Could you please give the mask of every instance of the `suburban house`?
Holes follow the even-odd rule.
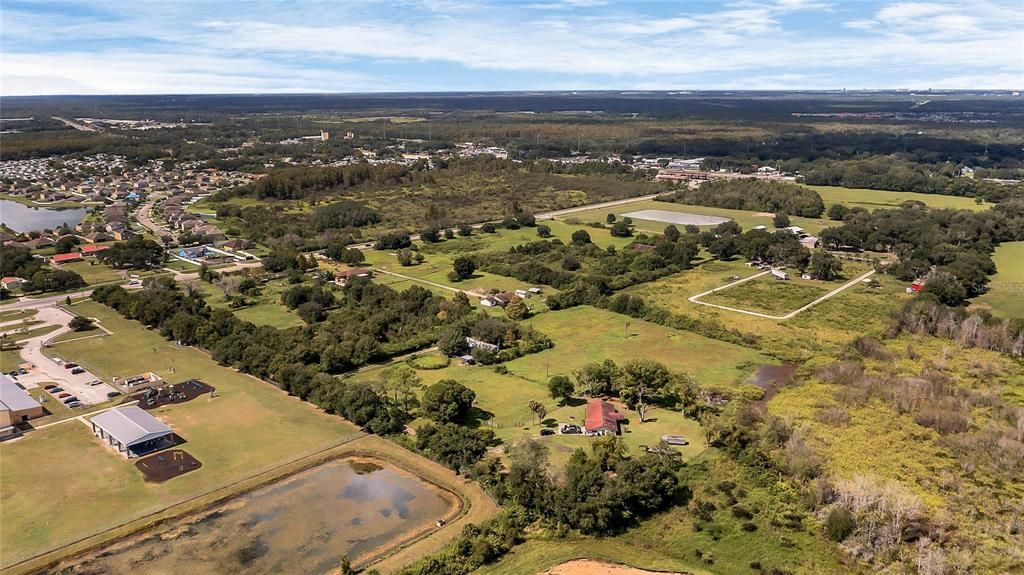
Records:
[[[69,252],[71,253],[60,254],[56,254],[50,257],[50,263],[55,264],[62,264],[83,261],[82,255],[78,252]]]
[[[241,239],[234,239],[225,242],[219,246],[223,250],[232,252],[251,249],[255,246],[255,243],[249,240]]]
[[[0,374],[0,438],[6,438],[17,433],[16,425],[45,414],[44,408],[13,380],[9,376]]]
[[[8,291],[20,288],[25,281],[24,279],[16,277],[3,277],[0,281],[0,288],[7,289]]]
[[[139,407],[133,406],[112,408],[89,420],[95,435],[106,442],[128,458],[139,456],[167,447],[173,446],[174,440],[171,428]]]
[[[80,237],[87,242],[92,243],[96,243],[110,241],[114,238],[110,235],[103,232],[95,231]]]
[[[90,244],[81,247],[80,252],[83,256],[94,256],[99,252],[107,250],[112,247],[109,245],[102,245]]]
[[[349,268],[351,269],[339,270],[334,273],[335,282],[344,287],[351,278],[360,277],[372,277],[373,273],[372,270],[364,268]]]
[[[514,294],[507,292],[503,292],[487,296],[481,299],[481,305],[488,307],[504,307],[509,304],[514,296]]]
[[[588,435],[608,435],[613,434],[617,435],[621,433],[620,427],[621,421],[625,419],[625,416],[617,411],[614,406],[604,400],[596,399],[590,399],[587,405],[584,429]]]
[[[195,247],[181,248],[174,252],[177,257],[189,260],[200,260],[208,255],[208,250],[206,246],[197,246]]]
[[[54,246],[55,244],[54,240],[46,237],[39,237],[25,242],[26,246],[32,249],[39,249]]]

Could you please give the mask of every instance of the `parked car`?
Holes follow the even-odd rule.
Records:
[[[107,393],[107,397],[109,398],[113,398],[121,395],[121,392],[117,391],[112,391]]]
[[[86,371],[85,369],[80,367],[76,367],[71,370],[71,374],[77,375],[78,374],[85,373]]]
[[[45,390],[52,390],[57,387],[59,387],[55,384],[46,384],[44,387]]]
[[[540,435],[543,436],[550,436],[555,434],[554,430],[550,429],[544,429],[540,430]]]
[[[71,403],[80,403],[79,399],[75,396],[71,396],[63,400],[63,404],[64,402],[66,406],[67,405]]]
[[[18,375],[18,371],[14,370],[6,374],[9,376],[14,377],[15,377]]]
[[[70,408],[76,408],[81,407],[84,405],[79,401],[75,401],[65,404]]]
[[[18,372],[20,375],[24,375],[28,373],[28,371],[24,368],[20,368],[19,367]]]
[[[63,365],[64,369],[71,369],[79,366],[78,365],[77,363],[69,362],[70,363],[66,363]]]
[[[56,386],[48,389],[48,390],[51,394],[55,394],[64,391],[64,389],[58,386]]]
[[[57,397],[62,399],[64,398],[71,397],[71,394],[66,392],[62,393],[59,393]]]
[[[91,386],[99,385],[103,383],[101,380],[94,380],[89,383],[90,387]]]

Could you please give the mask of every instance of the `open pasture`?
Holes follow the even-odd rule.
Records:
[[[1009,318],[1024,318],[1024,242],[1011,242],[1002,244],[996,248],[993,258],[996,264],[997,272],[991,279],[988,292],[974,300],[974,306],[990,309],[997,316]]]

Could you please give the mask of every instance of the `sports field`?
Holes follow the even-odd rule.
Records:
[[[72,420],[28,433],[24,438],[0,445],[0,519],[5,531],[0,547],[0,564],[5,565],[144,515],[337,444],[357,435],[357,429],[342,419],[322,413],[312,405],[286,395],[270,385],[218,365],[200,351],[170,345],[158,333],[123,318],[104,306],[90,302],[74,306],[77,313],[98,318],[114,335],[59,344],[52,351],[81,364],[104,379],[152,370],[172,382],[196,377],[216,387],[216,395],[158,409],[154,413],[186,441],[183,447],[203,463],[202,469],[158,485],[146,484],[133,464],[104,447],[81,421]]]
[[[975,299],[973,303],[979,307],[987,307],[997,316],[1011,318],[1024,318],[1024,241],[1005,243],[996,248],[993,258],[996,264],[997,272],[991,279],[990,286],[990,291]]]

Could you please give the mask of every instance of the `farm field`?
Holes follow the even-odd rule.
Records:
[[[805,185],[819,193],[825,203],[826,207],[836,204],[843,204],[849,208],[860,207],[870,210],[894,208],[907,201],[920,201],[933,208],[945,208],[981,211],[991,208],[992,204],[988,203],[977,204],[974,198],[921,193],[828,186]]]
[[[569,373],[587,363],[611,359],[619,363],[642,357],[663,362],[671,371],[690,373],[701,383],[727,386],[739,384],[757,365],[773,361],[752,350],[687,332],[677,331],[587,306],[544,313],[528,320],[534,327],[551,337],[555,344],[554,348],[505,363],[508,374],[498,374],[490,366],[461,366],[454,362],[444,369],[416,370],[425,386],[443,379],[454,379],[473,389],[477,393],[476,409],[472,415],[477,424],[491,427],[498,438],[508,443],[524,437],[538,438],[551,449],[552,462],[564,463],[575,448],[588,446],[589,438],[578,436],[539,436],[540,429],[562,422],[582,423],[585,413],[584,400],[577,399],[562,407],[549,396],[546,384],[550,376]],[[681,418],[679,412],[657,408],[650,410],[648,422],[640,423],[635,413],[618,408],[631,419],[624,429],[623,439],[635,453],[641,445],[656,445],[661,436],[667,434],[683,434],[691,444],[680,449],[686,458],[696,456],[705,447],[698,422]],[[528,406],[530,400],[540,401],[548,411],[545,421],[538,425]],[[375,381],[384,367],[379,367],[355,374],[356,380]]]
[[[0,474],[0,520],[5,528],[0,555],[0,563],[5,565],[165,508],[176,503],[343,442],[359,433],[356,428],[339,418],[322,413],[312,405],[287,396],[270,385],[220,366],[194,348],[177,348],[158,335],[102,306],[88,301],[75,307],[77,312],[99,318],[115,335],[57,345],[51,351],[83,365],[104,379],[153,371],[173,382],[196,377],[216,387],[216,396],[160,408],[154,414],[173,428],[186,442],[183,447],[203,463],[202,469],[157,486],[146,484],[133,464],[103,446],[83,423],[71,421],[32,432],[23,439],[0,446],[0,457],[4,462]],[[38,465],[40,454],[61,465]],[[111,508],[120,510],[117,516],[107,513]]]
[[[559,218],[566,222],[575,219],[585,222],[595,221],[604,222],[608,214],[612,213],[620,217],[626,213],[648,210],[658,210],[705,216],[714,216],[728,218],[736,221],[745,231],[761,224],[772,229],[772,214],[763,214],[756,212],[664,202],[650,200],[625,205],[582,212]],[[809,233],[818,233],[821,229],[830,225],[829,220],[797,217],[793,216],[791,220],[792,225],[802,227]],[[632,218],[637,231],[660,234],[668,224],[664,222]]]
[[[1024,241],[1005,243],[996,248],[993,258],[998,272],[991,278],[990,291],[974,299],[974,306],[989,308],[995,316],[1011,318],[1024,318]]]

